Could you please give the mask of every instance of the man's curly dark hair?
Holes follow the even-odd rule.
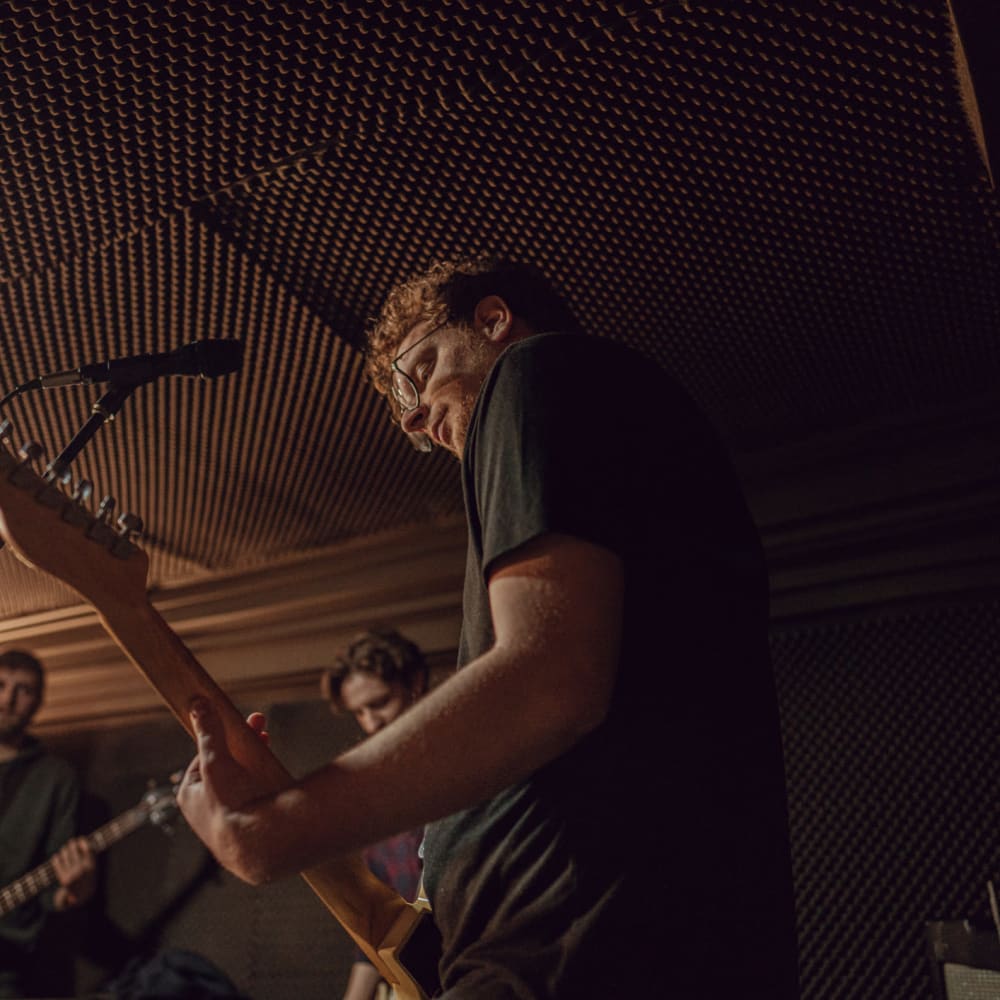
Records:
[[[452,323],[471,330],[475,306],[490,294],[501,296],[516,316],[522,319],[536,332],[579,332],[580,326],[568,305],[556,291],[540,268],[532,264],[483,255],[436,262],[423,273],[398,284],[390,291],[378,316],[370,323],[367,334],[366,371],[374,387],[388,397],[391,378],[391,363],[402,341],[416,325],[423,321]]]
[[[353,673],[372,674],[388,684],[399,682],[411,691],[419,684],[426,690],[429,670],[425,657],[419,647],[394,629],[384,628],[364,632],[354,638],[323,673],[320,680],[321,693],[336,711],[343,711],[341,688],[345,679]]]

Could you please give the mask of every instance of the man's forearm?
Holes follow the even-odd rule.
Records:
[[[366,962],[355,962],[351,969],[347,985],[342,1000],[372,1000],[381,977],[375,967]]]
[[[615,679],[622,579],[616,557],[593,546],[569,542],[551,567],[547,557],[514,565],[490,584],[498,644],[434,690],[395,722],[291,788],[215,815],[206,839],[223,865],[242,878],[255,883],[305,870],[334,855],[345,853],[475,804],[521,780],[568,749],[601,721]]]

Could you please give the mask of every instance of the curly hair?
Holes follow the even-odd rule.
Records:
[[[388,295],[378,316],[371,321],[367,333],[366,371],[376,390],[390,398],[391,364],[401,342],[417,324],[423,322],[440,323],[449,322],[471,331],[475,306],[490,293],[500,296],[515,314],[537,332],[550,331],[572,332],[581,329],[571,310],[537,266],[484,255],[434,262],[425,272],[395,286]]]
[[[40,661],[30,653],[22,650],[12,649],[0,653],[0,667],[27,671],[34,674],[38,685],[38,695],[40,700],[44,692],[45,678],[44,669]]]
[[[399,682],[411,691],[419,687],[426,691],[429,671],[428,665],[420,648],[394,629],[385,628],[362,633],[355,637],[322,674],[320,680],[321,694],[337,712],[342,711],[341,690],[342,684],[351,674],[360,673],[374,675],[388,684]]]

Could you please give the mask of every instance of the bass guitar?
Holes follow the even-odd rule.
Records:
[[[20,560],[63,581],[95,609],[106,631],[158,693],[187,732],[193,736],[188,707],[196,696],[209,700],[222,721],[230,754],[275,792],[290,786],[292,777],[246,723],[241,714],[162,617],[147,597],[148,558],[134,541],[140,522],[133,515],[123,514],[115,523],[108,512],[114,504],[103,503],[95,515],[85,501],[93,489],[80,486],[69,496],[58,482],[33,470],[42,448],[34,443],[25,444],[16,455],[10,448],[11,424],[6,419],[0,425],[0,535]],[[438,992],[437,965],[441,943],[426,906],[409,903],[371,873],[358,854],[325,863],[301,875],[402,1000],[428,1000]]]
[[[176,810],[173,785],[150,789],[139,803],[84,837],[95,852],[102,852],[148,823],[163,826]],[[6,915],[55,884],[58,878],[51,858],[0,890],[0,918]]]

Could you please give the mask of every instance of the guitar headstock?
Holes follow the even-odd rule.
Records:
[[[93,489],[83,481],[71,492],[55,477],[37,473],[35,466],[42,454],[41,446],[28,442],[15,455],[9,444],[12,435],[10,420],[0,422],[0,536],[23,562],[59,578],[101,610],[108,600],[127,600],[145,595],[148,559],[133,541],[142,524],[134,515],[125,514],[113,520],[114,499],[106,497],[96,512],[91,512],[89,502]]]
[[[142,800],[142,804],[147,813],[149,822],[153,825],[161,827],[171,833],[170,822],[177,813],[176,793],[182,773],[178,772],[170,776],[170,785],[157,785],[152,781]]]

